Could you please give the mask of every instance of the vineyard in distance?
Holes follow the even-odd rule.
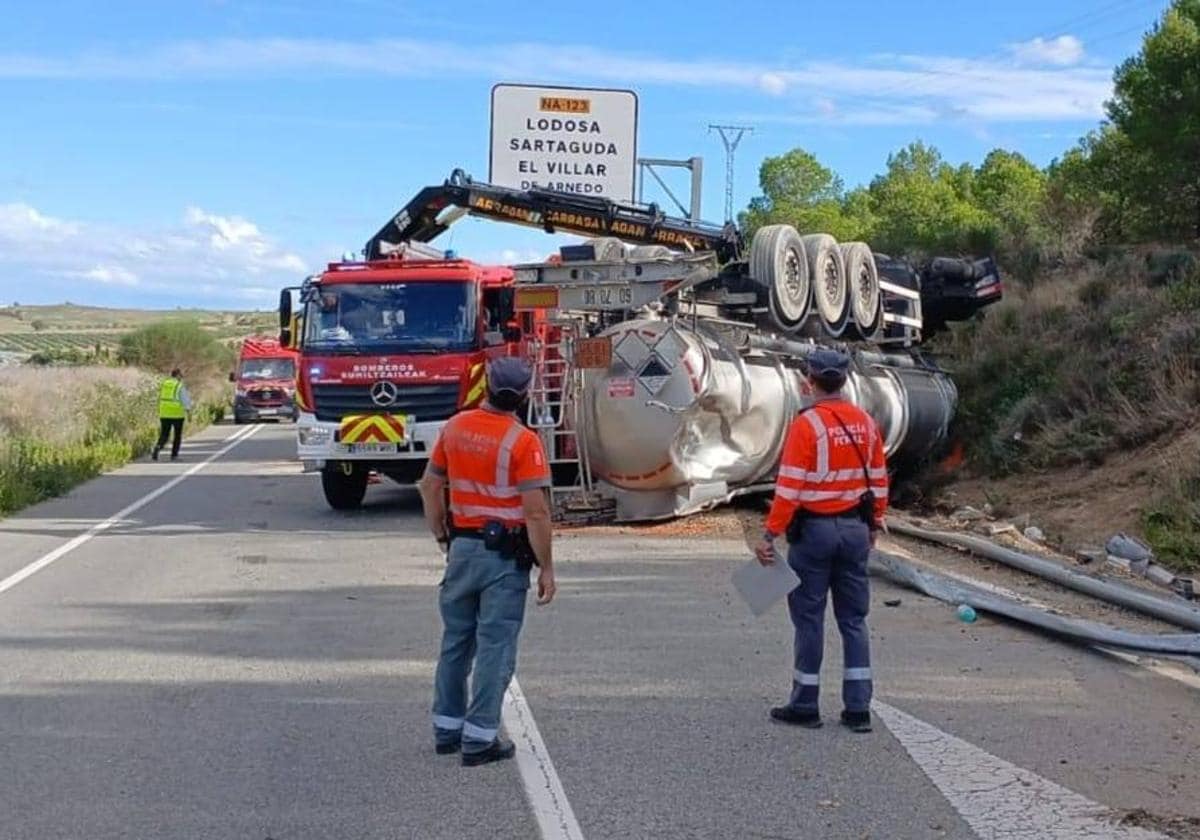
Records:
[[[140,327],[163,321],[184,321],[197,323],[222,342],[232,344],[249,334],[274,330],[275,318],[274,312],[234,312],[182,309],[160,311],[91,307],[72,304],[29,306],[14,303],[0,306],[0,358],[16,363],[33,358],[51,362],[60,360],[75,363],[106,360],[115,353],[123,336]]]

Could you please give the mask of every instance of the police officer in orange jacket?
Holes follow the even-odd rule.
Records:
[[[855,732],[870,732],[871,722],[869,710],[872,693],[868,629],[865,620],[869,609],[868,554],[882,525],[887,502],[888,484],[883,441],[871,416],[841,396],[851,362],[848,355],[821,347],[807,359],[808,384],[813,393],[814,403],[795,417],[787,434],[765,533],[755,552],[764,566],[774,562],[774,541],[786,532],[790,546],[787,560],[802,582],[788,596],[789,609],[795,629],[795,671],[789,703],[770,710],[771,717],[780,722],[812,728],[820,727],[819,684],[827,593],[831,592],[835,617],[843,642],[844,655],[842,723]]]
[[[532,376],[528,363],[507,356],[493,361],[487,368],[487,400],[482,408],[463,412],[450,419],[440,434],[419,487],[428,524],[438,542],[448,543],[447,566],[438,596],[444,631],[435,678],[433,719],[436,753],[449,754],[462,750],[462,763],[470,767],[513,757],[514,745],[498,737],[503,696],[515,670],[518,636],[523,622],[529,579],[529,561],[539,565],[537,588],[538,604],[549,604],[557,591],[551,553],[551,522],[548,492],[551,482],[549,465],[539,437],[519,423],[516,413],[525,399]],[[446,516],[445,489],[449,489],[449,524]],[[468,699],[467,679],[473,670],[472,690]]]

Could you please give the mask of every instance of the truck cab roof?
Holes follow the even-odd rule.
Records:
[[[323,285],[331,285],[355,283],[413,282],[460,281],[477,282],[485,286],[500,286],[512,284],[513,270],[505,266],[489,266],[462,259],[446,259],[442,260],[426,259],[383,259],[364,262],[347,262],[329,263],[326,269],[316,280]]]

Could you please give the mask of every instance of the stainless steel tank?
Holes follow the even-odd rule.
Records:
[[[778,345],[757,339],[750,346],[700,323],[648,318],[625,322],[606,330],[614,350],[609,369],[585,371],[581,428],[595,477],[630,494],[656,494],[660,499],[644,508],[626,502],[627,509],[677,515],[710,505],[715,497],[731,498],[740,489],[773,481],[789,423],[810,398],[803,395],[803,377],[793,363],[817,345],[790,341]],[[844,390],[848,399],[866,409],[878,423],[891,464],[920,461],[945,440],[956,403],[955,386],[945,373],[916,365],[909,355],[861,354]],[[714,488],[699,498],[679,490],[702,486]]]
[[[585,379],[582,427],[595,475],[615,486],[631,490],[661,490],[693,483],[724,482],[734,487],[769,480],[776,467],[788,420],[800,406],[798,375],[767,358],[745,359],[715,333],[664,320],[640,319],[622,323],[606,331],[613,344],[612,364],[607,371],[588,371]]]

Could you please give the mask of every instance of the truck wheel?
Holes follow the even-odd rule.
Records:
[[[882,322],[882,293],[875,258],[867,244],[858,242],[840,244],[850,300],[851,330],[861,339],[871,341],[877,338]]]
[[[804,247],[809,260],[809,271],[816,305],[826,332],[833,337],[840,336],[845,329],[850,312],[847,277],[840,249],[836,240],[828,234],[812,234],[803,237]]]
[[[625,255],[625,249],[621,240],[614,237],[598,237],[587,240],[585,244],[593,246],[596,261],[612,261],[622,259]]]
[[[322,487],[326,501],[335,510],[351,510],[359,508],[367,491],[368,470],[349,462],[334,462],[326,466],[322,471]]]
[[[750,252],[750,270],[752,279],[767,293],[769,310],[773,321],[784,332],[794,332],[801,327],[808,313],[811,301],[809,266],[804,243],[795,229],[789,225],[767,225],[756,231],[752,240]]]

